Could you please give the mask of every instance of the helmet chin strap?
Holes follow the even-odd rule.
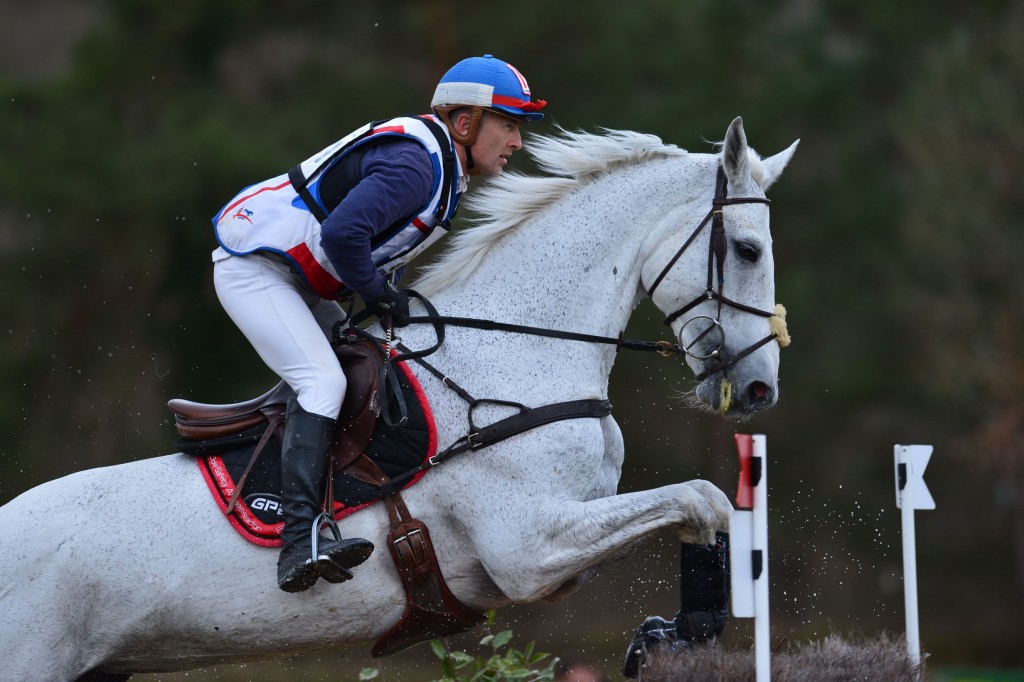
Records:
[[[467,163],[467,171],[470,176],[476,176],[480,174],[480,169],[476,167],[472,154],[471,147],[470,145],[464,145],[466,153]]]

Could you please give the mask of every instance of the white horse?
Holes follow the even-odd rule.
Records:
[[[320,581],[301,595],[281,592],[275,582],[276,551],[248,543],[224,520],[191,457],[176,454],[76,473],[29,490],[0,509],[0,680],[126,679],[129,673],[181,670],[312,650],[379,637],[398,621],[406,602],[384,541],[388,521],[380,503],[342,520],[343,534],[371,539],[378,548],[344,585]],[[709,225],[696,229],[713,204],[718,169],[723,168],[730,196],[756,200],[720,206],[728,250],[714,271],[724,273],[724,297],[738,306],[703,298],[670,324],[682,347],[694,344],[686,363],[701,378],[696,399],[727,416],[743,416],[776,402],[779,351],[768,316],[750,313],[775,308],[772,244],[764,195],[794,153],[796,144],[765,160],[749,149],[739,117],[729,127],[719,155],[688,153],[648,135],[629,132],[567,133],[533,139],[531,153],[550,177],[505,176],[480,191],[474,205],[487,219],[453,238],[454,245],[415,285],[444,315],[469,316],[615,337],[658,279],[653,303],[668,313],[702,297],[709,288]],[[447,584],[463,603],[478,611],[567,593],[580,577],[662,530],[675,530],[683,542],[708,542],[727,525],[731,503],[718,488],[699,480],[616,496],[624,452],[623,439],[613,417],[560,421],[448,460],[403,494],[412,514],[428,523]],[[474,395],[540,405],[576,399],[606,397],[616,348],[606,345],[450,327],[446,344],[429,360]],[[441,447],[466,434],[466,404],[432,375],[417,371],[432,406]],[[423,349],[434,340],[429,324],[400,329],[405,346]],[[493,406],[475,415],[480,424],[509,414]],[[713,333],[697,340],[698,331],[711,324]]]

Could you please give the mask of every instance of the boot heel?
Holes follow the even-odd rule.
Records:
[[[336,584],[344,582],[354,577],[352,572],[332,559],[327,554],[322,554],[317,557],[317,561],[315,567],[320,576],[328,582]]]
[[[337,522],[326,512],[322,512],[313,522],[311,542],[313,562],[321,577],[332,583],[342,583],[354,577],[349,569],[365,561],[375,548],[369,541],[355,538],[343,541]],[[318,535],[324,527],[328,527],[333,537],[333,541]]]

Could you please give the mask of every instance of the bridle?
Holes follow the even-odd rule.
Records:
[[[778,335],[773,332],[743,350],[728,358],[724,357],[725,333],[720,321],[724,305],[762,317],[772,318],[775,311],[766,311],[731,300],[724,295],[724,263],[728,250],[728,241],[725,234],[723,214],[723,207],[728,205],[758,203],[769,205],[770,199],[758,197],[728,198],[728,180],[723,168],[720,164],[717,171],[716,188],[711,209],[661,271],[647,292],[652,299],[656,289],[709,221],[712,225],[709,247],[706,291],[665,318],[664,323],[670,326],[674,321],[705,301],[718,300],[716,316],[696,315],[685,321],[680,330],[680,339],[684,329],[691,325],[706,321],[710,324],[682,349],[686,355],[701,361],[713,360],[718,363],[698,374],[695,378],[700,381],[735,364],[743,358],[775,339]],[[718,338],[717,343],[711,351],[702,353],[694,352],[692,348],[714,330]],[[717,290],[714,285],[717,278]]]

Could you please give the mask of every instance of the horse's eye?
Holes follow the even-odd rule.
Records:
[[[761,251],[758,246],[747,242],[737,242],[735,245],[736,250],[740,258],[751,263],[756,263],[760,257]]]

